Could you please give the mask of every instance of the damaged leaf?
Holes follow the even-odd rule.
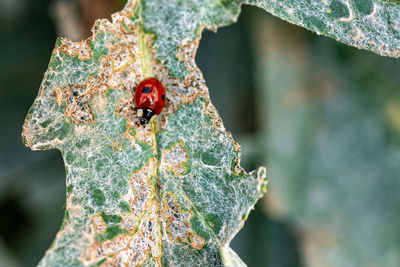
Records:
[[[147,32],[143,27],[145,4],[131,0],[122,11],[113,15],[112,21],[98,20],[93,28],[93,36],[79,43],[75,43],[63,38],[58,39],[38,95],[27,116],[23,129],[23,139],[25,144],[35,150],[56,148],[61,151],[66,167],[67,201],[64,222],[53,243],[40,262],[39,266],[177,266],[184,263],[190,266],[201,266],[244,265],[229,247],[230,241],[243,224],[253,206],[266,190],[266,176],[264,167],[247,174],[239,165],[240,148],[225,129],[219,116],[210,101],[208,91],[201,73],[194,63],[194,57],[198,44],[198,39],[181,43],[176,55],[185,65],[185,71],[179,72],[183,78],[174,76],[156,55],[157,36]],[[144,125],[139,124],[133,100],[137,84],[147,77],[156,77],[166,88],[166,105],[161,114]]]
[[[400,1],[396,0],[285,0],[189,0],[181,1],[159,0],[157,1],[143,1],[143,25],[146,31],[155,33],[155,46],[157,56],[170,70],[173,75],[183,77],[187,74],[185,63],[175,56],[183,43],[198,38],[203,28],[214,30],[221,26],[228,25],[236,20],[242,4],[254,5],[263,9],[280,18],[320,34],[325,35],[344,43],[358,48],[370,50],[381,55],[395,57],[400,57]]]
[[[253,0],[218,1],[214,0],[130,0],[122,11],[112,16],[112,21],[98,20],[93,28],[93,35],[79,44],[63,38],[58,39],[37,97],[27,116],[23,129],[23,142],[34,150],[57,148],[61,151],[66,165],[67,201],[64,222],[53,244],[40,262],[41,266],[122,265],[139,266],[179,265],[184,262],[191,266],[218,265],[239,266],[243,264],[229,247],[229,242],[240,228],[257,200],[266,190],[265,168],[248,173],[240,168],[240,148],[225,129],[219,116],[212,104],[202,74],[193,62],[202,29],[206,28],[215,30],[236,20],[242,3],[258,6],[286,20],[353,46],[370,50],[382,55],[398,57],[400,45],[399,1],[367,0],[326,0],[322,1],[296,0],[271,1]],[[144,126],[138,124],[133,98],[137,84],[147,77],[156,77],[167,89],[166,105],[162,113]]]

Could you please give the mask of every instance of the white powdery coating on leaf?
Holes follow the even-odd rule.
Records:
[[[258,186],[266,177],[247,174],[238,166],[239,147],[225,130],[218,114],[210,102],[207,88],[201,73],[195,65],[194,57],[199,41],[185,41],[174,56],[182,60],[189,71],[183,79],[173,77],[168,68],[155,57],[152,37],[144,32],[135,14],[136,2],[131,0],[123,11],[112,16],[113,22],[98,20],[93,29],[93,36],[77,44],[63,38],[58,41],[37,98],[24,124],[24,137],[28,146],[36,149],[59,148],[62,152],[67,172],[67,211],[62,229],[41,262],[42,266],[67,265],[74,264],[111,266],[122,265],[134,266],[143,265],[149,266],[172,265],[184,262],[193,266],[222,265],[223,261],[218,246],[228,243],[232,234],[240,228],[243,222],[243,213],[247,213],[261,195]],[[133,99],[135,88],[150,72],[166,86],[166,105],[159,116],[155,116],[149,124],[143,126],[139,125]],[[220,155],[225,148],[230,152]],[[205,191],[215,194],[211,198]]]

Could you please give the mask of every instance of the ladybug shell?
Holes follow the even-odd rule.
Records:
[[[165,102],[165,89],[163,85],[155,78],[147,78],[139,83],[136,90],[135,97],[135,104],[137,108],[147,108],[152,110],[158,115],[160,114],[164,106]]]

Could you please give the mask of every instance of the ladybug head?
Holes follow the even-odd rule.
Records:
[[[139,119],[141,125],[147,124],[150,120],[155,114],[156,113],[152,110],[147,108],[137,108],[137,115]]]

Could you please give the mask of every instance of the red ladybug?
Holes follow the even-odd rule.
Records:
[[[137,113],[139,120],[142,125],[148,123],[155,114],[159,115],[164,107],[165,101],[165,89],[163,85],[156,78],[152,77],[153,78],[148,78],[140,82],[137,87],[135,95],[135,102]]]

